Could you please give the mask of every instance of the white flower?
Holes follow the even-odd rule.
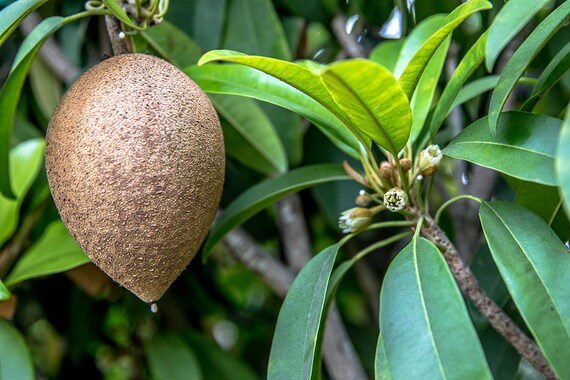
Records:
[[[406,206],[408,201],[408,197],[406,193],[402,190],[398,188],[393,188],[384,194],[384,204],[389,211],[396,212],[402,210]]]
[[[434,144],[429,146],[424,150],[420,152],[418,160],[418,166],[422,175],[424,176],[429,176],[433,174],[438,170],[440,162],[443,156],[443,155],[439,146]]]
[[[372,212],[368,209],[360,207],[355,207],[357,208],[352,208],[343,212],[339,218],[339,226],[344,234],[349,233],[359,232],[365,229],[371,222]]]

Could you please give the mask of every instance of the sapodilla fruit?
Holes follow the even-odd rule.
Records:
[[[81,76],[65,94],[50,120],[46,137],[45,160],[49,185],[57,208],[70,233],[94,263],[114,280],[148,303],[156,302],[195,256],[215,215],[222,191],[225,166],[223,138],[217,114],[210,101],[200,88],[182,72],[164,60],[144,54],[126,54],[104,60]]]

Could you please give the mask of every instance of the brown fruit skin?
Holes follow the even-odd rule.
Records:
[[[223,137],[216,111],[203,91],[182,72],[167,62],[153,56],[138,54],[125,54],[105,60],[89,70],[78,79],[61,100],[50,121],[46,137],[45,160],[49,185],[57,208],[70,233],[95,264],[117,282],[148,303],[156,302],[195,256],[208,231],[216,212],[222,191],[225,168]]]

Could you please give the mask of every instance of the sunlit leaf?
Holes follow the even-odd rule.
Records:
[[[548,0],[510,0],[504,4],[494,19],[489,29],[489,34],[486,45],[486,66],[488,71],[491,72],[495,62],[499,56],[501,52],[506,46],[516,35],[533,17],[545,5],[550,1]]]
[[[557,142],[561,123],[559,119],[544,115],[538,115],[520,112],[508,112],[502,114],[499,123],[500,129],[494,137],[485,125],[487,117],[478,120],[469,126],[455,138],[451,142],[442,152],[446,155],[468,161],[478,165],[490,168],[517,178],[546,185],[557,185],[554,169]]]
[[[395,68],[398,61],[398,58],[403,47],[405,40],[404,38],[397,40],[387,40],[383,41],[374,47],[371,52],[369,59],[385,67],[393,73],[394,73]]]
[[[37,138],[21,143],[12,149],[10,153],[10,168],[13,174],[11,178],[11,185],[17,199],[10,199],[0,195],[0,246],[2,246],[15,231],[17,227],[19,219],[20,208],[29,188],[35,179],[41,167],[43,160],[43,153],[45,144],[43,139]]]
[[[1,280],[0,281],[0,301],[4,301],[7,300],[11,297],[11,293],[9,290]]]
[[[8,321],[0,320],[0,379],[35,380],[34,365],[30,351],[21,333],[12,325]]]
[[[567,107],[566,116],[561,129],[558,145],[558,152],[555,166],[556,170],[557,180],[564,203],[567,216],[570,218],[570,143],[570,107]]]
[[[20,1],[15,1],[0,11],[0,47],[5,41],[18,26],[23,19],[30,13],[46,2],[48,0],[18,0]]]
[[[497,266],[519,311],[542,351],[559,378],[568,378],[570,374],[570,364],[567,359],[570,355],[570,300],[567,294],[567,285],[570,281],[570,252],[543,220],[531,212],[520,206],[509,202],[483,202],[480,211],[481,225]]]
[[[255,159],[260,158],[266,162],[270,168],[269,173],[284,173],[287,169],[287,158],[282,144],[271,122],[266,115],[255,102],[249,99],[239,98],[231,96],[215,95],[210,96],[218,112],[242,138],[244,143],[255,150],[259,155],[249,157]],[[244,147],[233,147],[226,144],[226,148],[231,152],[235,149]],[[248,163],[247,157],[237,157],[247,165]],[[257,168],[259,163],[257,162],[251,162],[251,167]]]
[[[309,96],[284,82],[261,71],[246,66],[236,65],[207,65],[203,66],[189,66],[184,71],[191,78],[206,92],[237,95],[249,97],[271,103],[290,110],[306,118],[322,130],[337,146],[350,155],[356,156],[359,151],[357,140],[342,123],[343,122],[321,104]]]
[[[86,263],[90,261],[68,232],[62,221],[58,220],[50,224],[36,243],[29,248],[17,262],[15,266],[5,279],[5,284],[10,287],[25,280],[65,271]]]
[[[417,238],[401,251],[390,265],[384,278],[380,296],[380,333],[376,356],[376,378],[405,379],[492,379],[476,333],[468,314],[462,297],[450,271],[439,250],[430,242],[422,238]]]
[[[330,164],[308,166],[293,170],[281,176],[270,179],[260,183],[250,188],[239,196],[226,208],[222,214],[216,221],[204,245],[203,251],[206,255],[219,240],[220,240],[230,231],[244,222],[257,213],[283,197],[309,187],[326,182],[350,179],[341,166]]]
[[[431,58],[435,53],[438,48],[454,29],[458,27],[467,17],[476,12],[492,8],[492,4],[484,0],[471,0],[460,5],[447,16],[441,28],[426,41],[408,64],[399,79],[400,84],[408,98],[411,98],[413,93],[422,74]]]
[[[325,314],[325,301],[330,277],[339,246],[336,244],[329,247],[318,254],[307,264],[303,268],[294,281],[281,308],[277,322],[270,353],[267,379],[309,379],[318,368],[319,359],[318,354],[318,348],[319,332],[321,331]]]
[[[494,91],[492,95],[489,110],[489,127],[492,133],[496,134],[499,115],[508,97],[522,74],[528,65],[563,24],[570,13],[570,2],[566,1],[550,14],[538,25],[524,42],[520,46],[512,56],[505,67]]]
[[[356,59],[337,63],[334,63],[326,68],[321,75],[323,82],[338,105],[346,114],[353,126],[361,131],[378,144],[396,156],[405,145],[409,136],[412,119],[411,111],[408,99],[391,73],[386,68],[368,60]]]
[[[65,19],[61,17],[51,17],[46,19],[41,23],[32,31],[21,45],[8,78],[5,82],[0,91],[0,128],[0,193],[10,198],[16,198],[10,186],[10,175],[9,160],[10,138],[13,126],[16,109],[25,78],[31,63],[42,43],[65,23]]]
[[[151,375],[154,380],[179,380],[194,379],[199,380],[203,379],[199,361],[190,346],[178,335],[170,333],[161,333],[156,335],[150,340],[146,342],[144,348]]]

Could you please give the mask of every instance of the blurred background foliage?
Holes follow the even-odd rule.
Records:
[[[14,201],[0,197],[0,255],[11,258],[0,261],[0,277],[14,294],[0,302],[0,315],[12,322],[0,321],[0,357],[10,350],[13,356],[25,357],[28,346],[37,379],[130,379],[253,379],[265,377],[268,356],[281,299],[260,279],[232,256],[223,243],[218,245],[207,262],[195,259],[158,304],[159,312],[153,315],[146,304],[116,285],[90,263],[67,234],[50,197],[43,162],[43,139],[49,118],[60,97],[76,76],[112,53],[102,18],[82,19],[61,29],[55,36],[56,45],[78,71],[65,77],[55,74],[40,56],[35,59],[18,106],[11,142],[12,184],[18,198]],[[448,13],[461,2],[452,0],[406,2],[399,0],[172,0],[164,22],[133,38],[136,51],[160,55],[183,68],[195,64],[203,52],[221,48],[289,60],[310,59],[324,64],[347,57],[333,27],[338,22],[367,54],[379,45],[395,44],[425,18],[440,13]],[[221,116],[227,153],[227,171],[221,208],[259,181],[313,163],[341,162],[347,158],[315,128],[292,112],[250,99],[215,94],[211,97]],[[344,280],[337,297],[339,310],[368,374],[372,376],[375,345],[378,333],[378,293],[384,271],[401,244],[369,256]],[[353,206],[359,187],[353,183],[338,182],[303,191],[300,195],[314,253],[338,240],[337,218],[340,212]],[[506,380],[531,369],[519,369],[519,356],[471,309],[495,377]],[[273,206],[249,220],[243,227],[272,255],[282,261],[282,242]],[[515,312],[488,254],[477,254],[472,266],[484,286],[507,311]],[[488,25],[504,1],[494,1],[494,10],[473,16],[454,33],[455,54],[461,56]],[[540,101],[535,111],[556,116],[563,110],[570,88],[569,75]],[[0,48],[0,82],[4,83],[27,28],[21,26]],[[40,18],[77,13],[85,7],[82,1],[51,0],[37,11]],[[528,75],[541,71],[567,41],[558,34],[535,61]],[[483,95],[465,103],[461,114],[466,126],[483,115],[489,98]],[[450,159],[441,170],[441,186],[448,194],[435,195],[434,202],[439,203],[456,192]],[[517,182],[504,177],[495,190],[495,198],[514,200]],[[346,247],[348,256],[383,232],[365,233]],[[437,139],[446,142],[453,131],[444,128]],[[386,66],[396,61],[397,46],[393,55],[384,56]],[[448,216],[442,223],[453,234]],[[523,100],[532,89],[522,87]],[[568,241],[567,229],[559,232]]]

